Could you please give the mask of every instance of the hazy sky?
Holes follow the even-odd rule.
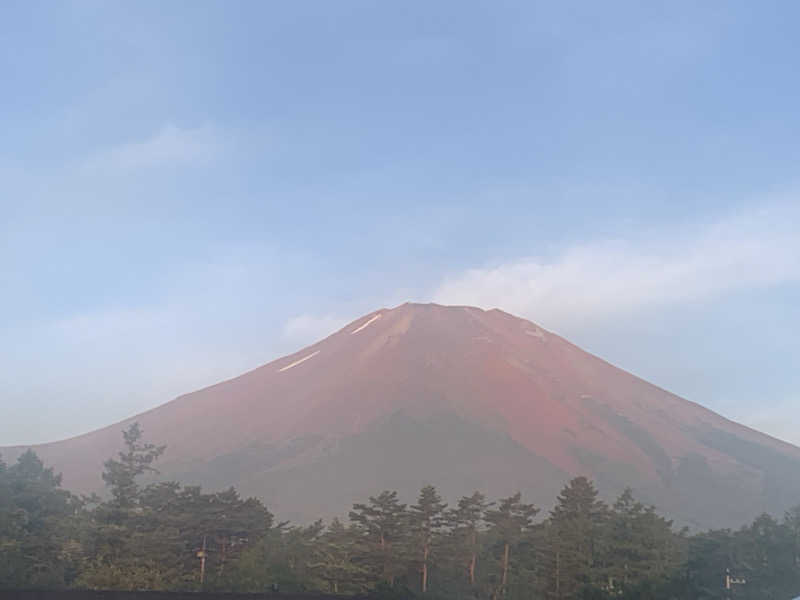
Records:
[[[368,311],[410,300],[494,306],[524,316],[658,385],[774,435],[800,443],[800,40],[798,2],[595,2],[414,1],[182,2],[24,2],[4,2],[0,36],[0,445],[53,440],[100,427],[293,351]]]

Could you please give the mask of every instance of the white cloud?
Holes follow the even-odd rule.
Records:
[[[301,346],[313,343],[331,334],[340,329],[345,325],[347,321],[343,319],[329,315],[319,316],[305,314],[290,318],[285,324],[283,333],[286,340]]]
[[[83,170],[92,173],[109,171],[118,172],[127,172],[151,167],[205,163],[214,158],[220,150],[221,144],[218,133],[212,128],[208,126],[192,129],[182,129],[167,123],[156,134],[145,140],[125,143],[108,149],[89,157],[83,164]]]
[[[522,258],[490,266],[474,268],[447,278],[434,293],[434,301],[449,304],[470,304],[487,308],[498,307],[529,318],[549,327],[570,327],[578,323],[640,312],[672,305],[691,304],[740,290],[800,281],[800,239],[795,230],[800,211],[791,205],[785,204],[771,209],[740,215],[687,232],[673,229],[646,232],[636,238],[597,241],[568,248],[552,259]]]

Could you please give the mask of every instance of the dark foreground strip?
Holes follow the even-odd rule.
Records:
[[[313,594],[291,594],[275,593],[253,594],[224,593],[206,592],[139,592],[117,591],[80,591],[76,590],[62,591],[29,591],[0,590],[0,600],[365,600],[361,598]]]

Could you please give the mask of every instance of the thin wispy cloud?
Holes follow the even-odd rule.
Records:
[[[704,301],[737,291],[800,281],[800,238],[793,229],[800,211],[785,204],[774,208],[735,216],[687,232],[674,229],[652,230],[634,239],[601,240],[569,247],[553,258],[525,257],[488,266],[472,268],[446,278],[433,295],[434,301],[449,304],[470,304],[487,308],[498,307],[530,318],[551,327],[573,326],[577,323]]]
[[[166,124],[158,131],[146,139],[128,142],[106,149],[89,157],[82,165],[85,172],[129,172],[154,167],[202,164],[214,159],[221,152],[222,140],[219,132],[210,126],[195,128],[179,128],[172,124]]]

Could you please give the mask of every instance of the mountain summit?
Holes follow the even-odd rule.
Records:
[[[411,499],[424,483],[435,483],[449,499],[478,490],[497,495],[521,490],[531,500],[546,506],[569,477],[581,474],[594,478],[602,491],[612,496],[629,485],[640,497],[681,522],[699,527],[740,525],[764,510],[777,514],[800,499],[800,448],[775,440],[656,387],[592,355],[531,322],[497,310],[427,304],[408,304],[367,314],[322,341],[238,377],[186,395],[122,423],[72,439],[33,447],[46,463],[63,472],[66,487],[83,491],[100,490],[102,461],[120,449],[122,428],[138,420],[149,440],[169,446],[160,467],[164,476],[214,489],[234,485],[244,494],[260,496],[279,516],[301,521],[344,513],[352,503],[388,487]],[[2,453],[12,459],[25,448],[9,448]]]

